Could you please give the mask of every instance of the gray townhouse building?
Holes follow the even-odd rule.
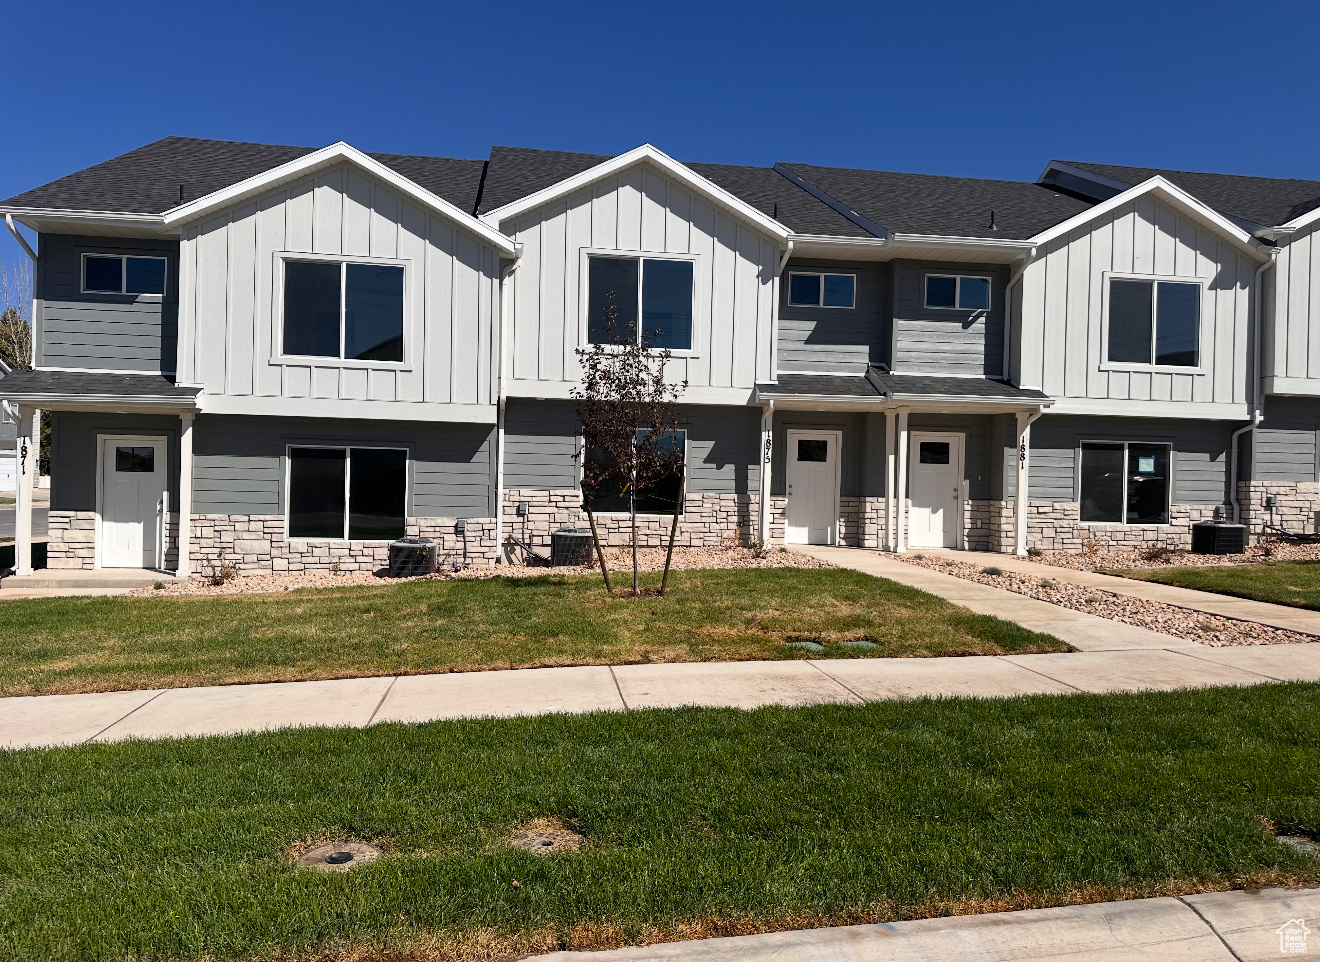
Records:
[[[245,571],[380,568],[391,540],[406,534],[437,538],[447,556],[492,563],[510,535],[543,546],[553,530],[583,522],[574,389],[580,378],[579,350],[614,336],[602,326],[606,308],[672,354],[668,377],[686,383],[677,435],[687,474],[679,542],[833,543],[899,551],[929,547],[1081,550],[1086,541],[1187,543],[1193,521],[1240,518],[1252,536],[1314,532],[1320,503],[1320,182],[1051,161],[1033,183],[782,164],[754,167],[679,162],[648,145],[615,157],[502,147],[477,160],[364,153],[344,143],[318,149],[170,137],[0,202],[7,221],[36,231],[33,367],[0,380],[26,474],[35,469],[34,410],[52,421],[49,565],[55,568],[140,568],[195,572],[227,562]],[[655,544],[667,534],[674,503],[651,498],[642,535]],[[627,535],[608,498],[597,506],[613,541]],[[30,500],[19,485],[20,565]]]

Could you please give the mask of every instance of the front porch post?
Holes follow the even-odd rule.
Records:
[[[773,414],[774,404],[772,399],[763,406],[761,425],[761,455],[762,459],[760,477],[758,518],[759,540],[763,546],[768,545],[770,541],[771,523],[771,507],[770,503],[773,431]]]
[[[1014,554],[1021,556],[1027,553],[1027,529],[1029,505],[1029,469],[1030,427],[1034,417],[1027,412],[1021,411],[1016,413],[1017,454],[1015,504],[1015,543]]]
[[[33,487],[38,466],[39,445],[34,439],[32,407],[23,404],[19,409],[18,427],[16,443],[17,457],[15,520],[15,571],[18,576],[32,575],[32,517]]]
[[[908,412],[907,408],[900,408],[897,417],[897,475],[895,489],[897,495],[896,516],[896,552],[905,553],[907,549],[907,520],[908,468],[907,464],[909,443]]]
[[[896,419],[894,410],[885,410],[886,464],[885,485],[886,493],[886,529],[884,546],[887,551],[897,551],[896,512],[897,508],[896,457],[896,442],[895,437]]]
[[[178,555],[176,578],[188,578],[191,572],[190,563],[191,519],[193,484],[193,438],[194,414],[184,412],[181,416],[180,449],[180,473],[178,503],[179,518]]]

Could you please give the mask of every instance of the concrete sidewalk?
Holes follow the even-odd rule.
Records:
[[[527,962],[714,962],[828,962],[933,962],[938,959],[971,962],[1128,962],[1135,959],[1168,962],[1260,962],[1290,957],[1281,951],[1281,930],[1300,920],[1293,928],[1305,954],[1305,928],[1317,929],[1311,940],[1320,947],[1320,889],[1266,889],[1116,902],[1025,911],[807,930],[664,944],[599,952],[560,952],[536,957]]]
[[[1030,655],[687,663],[549,668],[4,698],[0,700],[0,747],[13,749],[144,738],[213,735],[308,726],[362,727],[381,722],[421,722],[444,719],[697,706],[747,708],[875,701],[931,696],[1000,697],[1046,693],[1104,692],[1254,684],[1286,680],[1320,681],[1320,643],[1228,648],[1198,646]]]
[[[1320,612],[1169,585],[1059,567],[1014,556],[995,553],[941,549],[926,549],[925,554],[964,561],[983,566],[996,566],[1004,570],[1088,586],[1123,595],[1298,632],[1320,636]]]
[[[877,551],[856,548],[797,545],[794,549],[838,565],[925,591],[981,614],[990,615],[1015,622],[1030,630],[1052,635],[1081,651],[1111,651],[1149,649],[1205,648],[1195,642],[1058,606],[999,588],[971,581],[901,561]],[[957,556],[969,561],[972,553],[958,552]]]

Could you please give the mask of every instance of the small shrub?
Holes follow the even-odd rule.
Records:
[[[1095,557],[1101,550],[1103,546],[1102,542],[1097,539],[1085,539],[1082,544],[1084,553],[1089,557]]]
[[[164,582],[160,581],[156,581],[153,585],[154,590],[164,590],[165,586]]]
[[[1138,549],[1138,555],[1142,560],[1153,563],[1160,563],[1166,561],[1175,553],[1175,549],[1169,544],[1162,542],[1150,542]]]
[[[995,566],[986,566],[981,569],[981,573],[990,576],[1001,576],[1005,573],[1003,570]]]
[[[925,555],[921,553],[916,553],[918,554],[913,555],[914,560],[925,560]]]
[[[1042,549],[1036,546],[1032,546],[1027,548],[1027,554],[1032,557],[1041,557],[1044,553]]]
[[[332,574],[338,576],[341,572],[341,567],[340,563],[336,562],[331,565],[330,570]]]

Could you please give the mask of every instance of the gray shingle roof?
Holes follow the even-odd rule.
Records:
[[[1034,183],[824,167],[799,164],[782,164],[797,175],[876,224],[897,233],[1013,239],[1026,239],[1089,208],[1093,205]],[[990,212],[995,214],[995,229],[990,229]]]
[[[816,375],[798,374],[780,374],[777,383],[758,386],[758,393],[764,396],[830,396],[880,399],[881,394],[865,376]]]
[[[242,181],[311,152],[316,148],[168,137],[2,201],[2,206],[157,214],[179,205],[179,184],[184,186],[186,200],[193,200]],[[369,155],[428,190],[470,212],[474,209],[484,161],[387,154]]]
[[[481,197],[479,212],[484,213],[513,202],[608,160],[611,156],[502,146],[493,146],[490,152],[486,181]]]
[[[1180,171],[1154,168],[1120,166],[1074,161],[1057,162],[1133,186],[1159,175],[1223,214],[1243,219],[1262,226],[1277,226],[1320,205],[1320,181],[1300,179],[1281,179],[1229,174]]]
[[[0,397],[11,400],[38,399],[54,395],[65,396],[111,397],[129,399],[176,399],[182,402],[192,401],[201,391],[194,387],[181,387],[162,375],[140,374],[120,374],[32,370],[12,371],[0,381]]]
[[[870,373],[893,396],[943,396],[953,398],[998,399],[1030,401],[1047,400],[1049,396],[1037,390],[1022,389],[1003,382],[989,379],[966,377],[949,377],[894,374],[872,369]]]

